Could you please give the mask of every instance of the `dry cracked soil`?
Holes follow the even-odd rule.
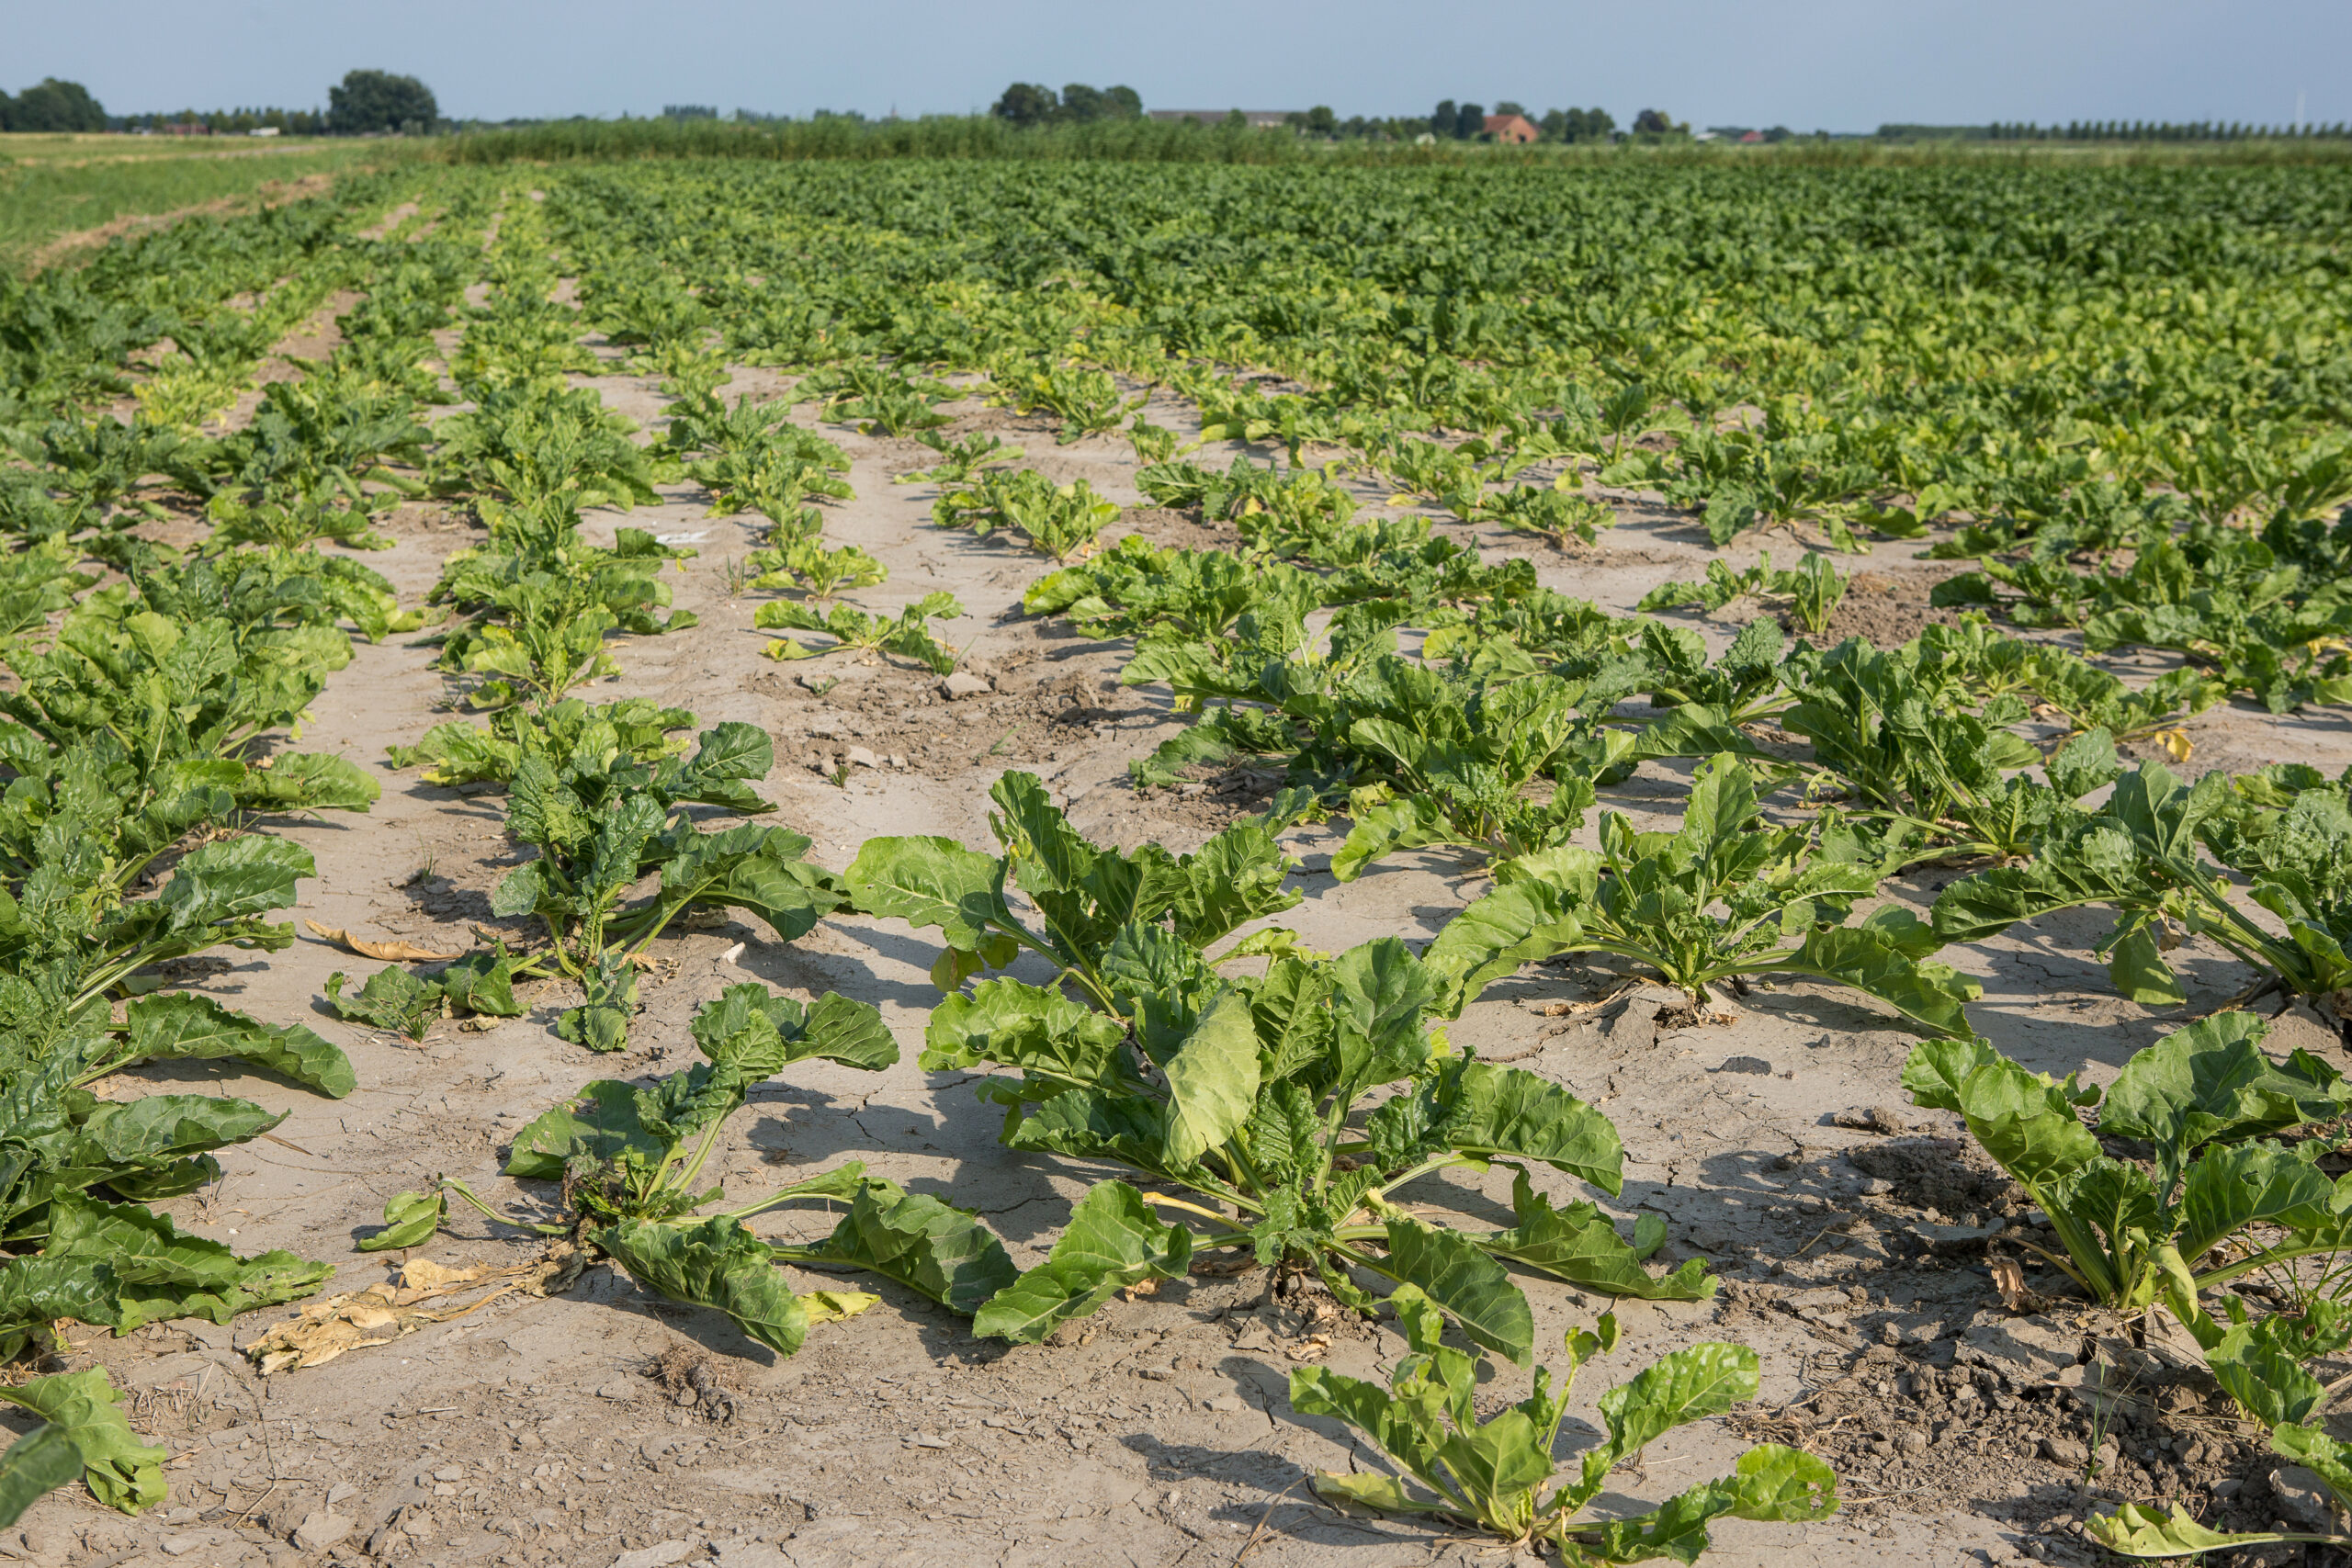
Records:
[[[1392,1327],[1352,1320],[1317,1290],[1270,1298],[1264,1274],[1201,1274],[1015,1349],[973,1338],[967,1323],[899,1289],[781,1361],[715,1314],[676,1307],[601,1267],[564,1295],[502,1298],[383,1346],[264,1380],[239,1350],[290,1310],[75,1338],[74,1364],[103,1363],[133,1400],[136,1424],[172,1450],[168,1506],[128,1521],[71,1489],[40,1502],[0,1551],[47,1568],[202,1568],[324,1562],[763,1568],[942,1563],[1400,1565],[1503,1560],[1468,1533],[1342,1514],[1313,1498],[1309,1472],[1380,1465],[1346,1428],[1288,1409],[1286,1372],[1306,1359],[1380,1377],[1404,1349]],[[2029,1266],[2014,1309],[1993,1286],[1986,1237],[2031,1215],[1942,1116],[1912,1111],[1896,1082],[1910,1037],[1866,1000],[1804,984],[1757,988],[1719,1016],[1592,965],[1557,965],[1491,987],[1453,1031],[1455,1041],[1561,1082],[1612,1116],[1628,1149],[1621,1216],[1655,1213],[1671,1227],[1662,1260],[1710,1257],[1724,1282],[1711,1303],[1617,1305],[1624,1343],[1587,1374],[1566,1441],[1591,1431],[1591,1399],[1662,1351],[1705,1337],[1744,1341],[1762,1356],[1762,1398],[1663,1442],[1611,1478],[1608,1507],[1656,1500],[1727,1468],[1746,1440],[1800,1442],[1838,1465],[1846,1506],[1825,1523],[1720,1525],[1711,1564],[2090,1562],[2074,1523],[2103,1496],[2180,1496],[2226,1522],[2277,1517],[2263,1447],[2165,1345],[2132,1345]],[[441,1023],[420,1044],[336,1021],[319,1000],[330,973],[373,968],[304,931],[290,951],[194,966],[182,982],[267,1019],[301,1019],[349,1050],[362,1087],[340,1103],[206,1066],[145,1071],[290,1111],[275,1136],[224,1152],[221,1181],[169,1207],[176,1223],[249,1252],[277,1247],[340,1263],[331,1292],[380,1282],[394,1260],[352,1251],[393,1192],[458,1176],[495,1206],[536,1210],[546,1195],[498,1174],[512,1134],[588,1079],[673,1071],[694,1058],[685,1021],[725,985],[752,977],[798,996],[831,988],[880,1007],[904,1058],[882,1076],[819,1065],[758,1089],[724,1139],[729,1189],[753,1190],[844,1160],[984,1213],[1023,1264],[1039,1258],[1091,1174],[1007,1152],[964,1077],[918,1069],[934,944],[901,924],[844,916],[785,946],[739,923],[665,938],[626,1058],[596,1060],[552,1032],[567,993],[544,987],[528,1016],[474,1031]],[[1139,794],[1126,770],[1177,726],[1163,694],[1118,687],[1119,649],[1019,615],[1039,557],[929,525],[930,487],[890,482],[932,457],[916,444],[826,429],[853,457],[857,500],[827,507],[826,534],[889,565],[872,610],[949,589],[969,614],[946,630],[987,690],[950,700],[934,675],[887,662],[772,662],[726,568],[755,546],[757,519],[712,515],[690,485],[625,519],[699,550],[670,581],[698,627],[616,645],[622,674],[593,696],[642,695],[774,734],[776,815],[838,868],[868,835],[930,832],[986,845],[987,787],[1006,769],[1031,770],[1096,840],[1190,849],[1261,798],[1271,781],[1243,773]],[[385,794],[371,815],[272,823],[317,855],[295,918],[366,937],[463,948],[513,854],[494,797],[424,784],[383,759],[450,714],[432,650],[394,637],[334,677],[303,742],[375,769]],[[2217,951],[2185,953],[2190,1006],[2167,1018],[2117,998],[2089,952],[2096,920],[2058,919],[1947,955],[1984,982],[1977,1027],[2028,1066],[2101,1081],[2159,1033],[2235,993],[2246,976]],[[1336,834],[1312,828],[1291,839],[1305,902],[1281,919],[1324,950],[1391,934],[1424,941],[1481,886],[1460,863],[1404,856],[1346,886],[1328,874]],[[1625,613],[1653,583],[1702,570],[1704,536],[1649,497],[1611,493],[1622,521],[1599,547],[1567,555],[1496,535],[1482,545],[1531,555],[1544,584]],[[1123,441],[1056,442],[1050,425],[963,403],[956,427],[1009,430],[1056,479],[1088,478],[1154,538],[1212,547],[1230,536],[1144,503]],[[2343,721],[2226,709],[2193,720],[2191,771],[2299,757],[2335,770],[2352,761]],[[1917,631],[1937,566],[1881,545],[1832,628],[1894,643]],[[460,517],[409,507],[390,522],[395,548],[366,558],[414,597],[472,534]],[[465,1209],[421,1254],[448,1266],[522,1262],[537,1240]],[[1494,1222],[1507,1213],[1508,1175],[1452,1171],[1404,1192],[1419,1208]],[[1530,1280],[1541,1348],[1609,1303]],[[658,421],[661,397],[615,358],[592,384],[618,410]],[[1672,773],[1655,766],[1614,804],[1668,818],[1679,808]],[[2272,1037],[2342,1061],[2339,1042],[2313,1017],[2286,1015]],[[814,1237],[832,1221],[810,1210],[768,1215],[772,1235]],[[1892,883],[1887,896],[1924,907],[1950,869]],[[1699,626],[1718,641],[1756,608],[1736,604]],[[1196,431],[1188,410],[1158,398],[1151,420]],[[770,396],[782,378],[743,371],[733,390]],[[1503,1367],[1488,1395],[1519,1398],[1526,1375]],[[795,1289],[869,1283],[794,1271]]]

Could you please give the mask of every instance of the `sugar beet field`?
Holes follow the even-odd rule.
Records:
[[[2217,1562],[2344,1562],[2352,1453],[2331,1406],[2352,1382],[2352,165],[1928,161],[1910,167],[1627,159],[1566,167],[674,162],[405,167],[245,217],[197,217],[0,288],[0,1333],[8,1359],[0,1554],[36,1564],[821,1568],[891,1563],[2079,1562],[2211,1551]]]

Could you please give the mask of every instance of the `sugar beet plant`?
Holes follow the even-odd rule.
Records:
[[[690,908],[738,908],[760,918],[781,941],[796,940],[844,900],[838,880],[804,858],[810,840],[786,829],[747,821],[705,831],[688,809],[698,805],[744,816],[774,809],[752,786],[773,767],[772,740],[754,726],[729,722],[703,733],[691,755],[667,755],[667,745],[643,744],[647,761],[622,746],[615,725],[592,719],[564,750],[535,740],[520,749],[507,799],[507,832],[536,856],[503,877],[491,898],[494,915],[533,918],[547,934],[544,949],[476,953],[429,980],[391,966],[346,997],[333,977],[328,998],[343,1014],[419,1037],[447,1008],[510,1017],[525,1010],[512,992],[515,981],[560,976],[581,986],[584,1000],[562,1014],[557,1029],[562,1038],[601,1052],[623,1048],[636,1005],[638,971],[646,948]],[[654,874],[660,883],[648,899],[628,904],[630,890]]]
[[[978,1307],[975,1331],[1026,1342],[1096,1308],[1120,1289],[1184,1273],[1201,1251],[1239,1249],[1267,1268],[1314,1273],[1346,1304],[1371,1311],[1380,1285],[1415,1284],[1477,1343],[1523,1362],[1532,1350],[1532,1319],[1506,1261],[1611,1293],[1696,1300],[1714,1288],[1695,1259],[1662,1277],[1643,1268],[1664,1230],[1643,1224],[1629,1244],[1589,1201],[1555,1206],[1521,1170],[1514,1195],[1519,1224],[1498,1233],[1447,1229],[1408,1213],[1395,1195],[1415,1179],[1450,1168],[1532,1162],[1615,1192],[1621,1184],[1621,1145],[1605,1117],[1544,1078],[1457,1055],[1427,1023],[1442,991],[1437,976],[1394,938],[1329,959],[1297,950],[1286,932],[1262,931],[1213,956],[1208,950],[1242,925],[1295,905],[1270,819],[1247,818],[1184,858],[1148,845],[1129,854],[1086,843],[1029,775],[1012,773],[993,789],[998,856],[931,837],[868,840],[845,875],[857,908],[938,931],[946,942],[933,978],[952,994],[932,1014],[922,1065],[933,1070],[1003,1067],[978,1092],[1005,1108],[1009,1146],[1131,1171],[1140,1183],[1102,1181],[1077,1206],[1049,1257]],[[1026,957],[1054,969],[1044,986],[1009,974],[967,982]],[[1222,966],[1253,953],[1270,959],[1261,976],[1229,975]]]
[[[847,480],[839,477],[850,467],[846,455],[831,441],[789,423],[789,401],[756,402],[745,399],[728,408],[713,393],[695,397],[693,388],[673,407],[663,446],[671,451],[702,454],[685,465],[685,474],[705,486],[712,497],[711,514],[757,511],[768,517],[781,537],[820,527],[813,503],[816,499],[844,500],[854,494]]]
[[[656,613],[672,596],[660,568],[684,553],[659,544],[643,530],[622,528],[610,549],[582,544],[571,503],[551,498],[534,505],[508,509],[487,500],[481,504],[491,524],[491,545],[451,557],[431,598],[456,607],[463,617],[452,630],[439,635],[442,668],[473,677],[464,699],[475,710],[494,710],[523,701],[543,708],[564,699],[577,686],[617,672],[605,641],[616,630],[651,636],[696,624],[691,612]]]
[[[1066,445],[1089,434],[1114,430],[1145,403],[1143,399],[1123,400],[1113,377],[1101,370],[1047,361],[1044,363],[1008,363],[992,367],[991,378],[1003,400],[1023,414],[1039,406],[1064,420],[1057,440]]]
[[[1062,562],[1091,551],[1103,528],[1118,519],[1119,507],[1099,496],[1085,479],[1059,485],[1035,470],[978,472],[962,485],[948,488],[933,506],[933,520],[943,528],[968,527],[980,538],[1001,529],[1015,532],[1031,548]]]
[[[1599,851],[1563,846],[1504,867],[1494,891],[1468,906],[1441,931],[1426,956],[1453,1009],[1529,962],[1571,953],[1603,954],[1631,963],[1704,1005],[1713,988],[1774,973],[1804,975],[1853,987],[1892,1006],[1915,1026],[1937,1034],[1967,1033],[1962,1006],[1979,993],[1974,983],[1928,958],[1942,943],[1932,926],[1894,905],[1848,924],[1855,902],[1874,893],[1883,872],[1867,838],[1837,829],[1770,828],[1760,820],[1754,774],[1747,762],[1726,752],[1706,761],[1693,780],[1681,823],[1671,832],[1639,832],[1622,813],[1604,817]]]
[[[2099,1304],[2133,1314],[2161,1303],[2192,1333],[2220,1386],[2269,1432],[2273,1451],[2314,1472],[2337,1498],[2352,1497],[2352,1450],[2320,1423],[2333,1393],[2307,1367],[2352,1345],[2340,1260],[2351,1244],[2352,1190],[2320,1166],[2352,1107],[2352,1089],[2333,1067],[2298,1048],[2278,1063],[2262,1050],[2265,1024],[2248,1012],[2222,1012],[2167,1034],[2132,1057],[2105,1091],[2025,1070],[1984,1042],[1923,1042],[1905,1067],[1904,1081],[1918,1105],[1959,1112],[1970,1133],[2047,1215],[2051,1239],[2011,1236],[2052,1263]],[[2179,1506],[2131,1502],[2086,1522],[2094,1540],[2128,1558],[2167,1558],[2285,1541],[2341,1541],[2331,1532],[2215,1531]],[[2286,1303],[2278,1314],[2254,1320],[2232,1293],[2219,1321],[2206,1310],[2208,1292],[2256,1275]]]
[[[1644,612],[1693,605],[1707,611],[1718,610],[1742,598],[1785,602],[1799,628],[1816,636],[1823,633],[1849,584],[1821,555],[1808,555],[1800,568],[1773,570],[1768,551],[1755,567],[1736,573],[1720,560],[1709,561],[1703,581],[1668,582],[1645,593],[1638,607]]]
[[[798,630],[831,637],[831,644],[815,644],[790,637],[777,637],[765,646],[768,657],[781,660],[795,660],[840,652],[858,653],[870,661],[883,653],[904,658],[943,675],[953,671],[960,655],[931,628],[933,622],[961,618],[966,613],[951,592],[934,592],[904,607],[896,616],[874,614],[848,604],[833,604],[820,614],[807,604],[776,600],[762,604],[753,616],[758,628]]]
[[[935,430],[950,423],[933,405],[957,397],[957,389],[935,379],[910,374],[904,367],[853,362],[819,371],[795,385],[794,400],[821,399],[826,415],[856,424],[864,434],[908,435]]]
[[[1933,911],[1936,930],[1950,940],[1976,940],[2062,908],[2103,905],[2115,910],[2115,924],[2097,948],[2120,992],[2149,1005],[2177,1005],[2187,997],[2167,955],[2188,934],[2206,938],[2256,971],[2252,993],[2301,997],[2333,1013],[2352,975],[2352,812],[2344,783],[2323,783],[2308,766],[2276,769],[2237,782],[2215,773],[2186,784],[2160,763],[2149,761],[2115,777],[2112,793],[2098,811],[2054,814],[2036,835],[2030,863],[1984,871],[1947,886]],[[2237,903],[2233,872],[2250,884],[2245,895],[2277,923],[2259,920]]]
[[[797,1351],[813,1324],[853,1314],[875,1304],[874,1294],[843,1291],[792,1292],[777,1267],[784,1262],[874,1272],[967,1314],[1015,1273],[1001,1242],[974,1216],[873,1177],[855,1161],[713,1214],[695,1213],[728,1198],[709,1175],[729,1121],[753,1088],[797,1064],[820,1060],[873,1072],[896,1063],[899,1049],[875,1007],[829,993],[806,1005],[748,982],[731,987],[698,1010],[690,1027],[706,1060],[645,1086],[599,1079],[517,1134],[505,1170],[520,1179],[558,1183],[549,1218],[531,1227],[576,1247],[575,1263],[612,1262],[642,1285],[673,1301],[724,1312],[748,1337],[786,1357]],[[386,1228],[361,1244],[370,1251],[422,1245],[446,1218],[450,1196],[472,1204],[501,1226],[519,1222],[486,1208],[464,1183],[447,1179],[435,1190],[399,1194],[386,1205]],[[844,1216],[827,1238],[815,1244],[767,1244],[747,1222],[783,1205],[811,1201],[846,1204]]]
[[[2342,1300],[2335,1268],[2329,1267],[2317,1292],[2290,1270],[2270,1270],[2270,1279],[2285,1281],[2290,1305],[2267,1316],[2254,1319],[2240,1298],[2224,1296],[2223,1316],[2211,1317],[2176,1280],[2166,1300],[2199,1345],[2209,1371],[2245,1416],[2267,1428],[2271,1452],[2315,1474],[2338,1508],[2352,1497],[2352,1447],[2328,1430],[2342,1387],[2321,1382],[2315,1364],[2340,1357],[2352,1343],[2352,1314]],[[2295,1530],[2281,1520],[2260,1531],[2219,1531],[2204,1524],[2176,1502],[2165,1507],[2127,1501],[2112,1513],[2086,1519],[2086,1533],[2111,1551],[2129,1558],[2168,1558],[2281,1543],[2346,1544],[2352,1538],[2331,1529]]]
[[[1580,1517],[1607,1483],[1611,1472],[1676,1427],[1715,1416],[1758,1393],[1758,1358],[1746,1347],[1707,1342],[1674,1351],[1598,1401],[1606,1435],[1565,1468],[1554,1455],[1578,1371],[1616,1344],[1617,1320],[1604,1314],[1594,1331],[1570,1330],[1565,1338],[1568,1365],[1555,1390],[1548,1369],[1538,1368],[1531,1396],[1480,1421],[1474,1411],[1481,1371],[1474,1357],[1442,1343],[1443,1315],[1409,1283],[1390,1298],[1411,1349],[1396,1366],[1389,1390],[1318,1367],[1297,1368],[1290,1375],[1291,1405],[1300,1414],[1338,1418],[1357,1427],[1404,1472],[1317,1473],[1312,1484],[1326,1499],[1395,1515],[1450,1517],[1522,1545],[1541,1541],[1571,1563],[1634,1562],[1664,1556],[1691,1562],[1710,1545],[1707,1524],[1724,1517],[1774,1522],[1802,1522],[1828,1517],[1837,1507],[1836,1477],[1824,1461],[1780,1444],[1760,1444],[1741,1454],[1731,1475],[1699,1484],[1645,1512],[1600,1519]]]
[[[2145,1309],[2171,1284],[2192,1304],[2198,1292],[2304,1256],[2343,1250],[2347,1192],[2317,1168],[2324,1140],[2281,1144],[2273,1135],[2306,1125],[2336,1122],[2352,1107],[2352,1093],[2334,1069],[2301,1050],[2276,1065],[2259,1048],[2264,1024],[2249,1013],[2223,1013],[2168,1034],[2133,1057],[2106,1092],[2027,1072],[1981,1041],[1923,1042],[1905,1066],[1904,1083],[1919,1105],[1959,1112],[1973,1134],[2047,1213],[2059,1245],[2035,1247],[2099,1303],[2129,1311]],[[2153,1169],[2109,1156],[2100,1138],[2131,1139],[2153,1147]],[[2097,1137],[2082,1118],[2092,1106],[2099,1108]]]
[[[634,698],[599,705],[568,697],[540,709],[517,705],[496,712],[486,728],[454,719],[430,728],[415,746],[389,748],[390,761],[398,769],[429,763],[421,776],[427,783],[449,786],[479,782],[510,783],[526,754],[538,754],[560,770],[578,753],[651,764],[683,752],[690,743],[676,733],[692,727],[695,717],[689,710],[665,707],[649,699]]]

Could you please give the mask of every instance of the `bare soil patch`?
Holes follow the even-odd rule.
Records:
[[[1930,606],[1928,598],[1935,584],[1959,569],[1944,569],[1939,565],[1896,570],[1863,570],[1855,571],[1820,640],[1829,646],[1851,637],[1860,637],[1878,647],[1895,647],[1917,637],[1928,624],[1957,625],[1960,611]]]
[[[926,669],[880,661],[862,665],[843,658],[787,661],[744,678],[745,686],[772,705],[798,745],[779,754],[823,775],[849,767],[900,767],[945,783],[986,767],[991,778],[1006,766],[1052,763],[1117,728],[1158,725],[1165,716],[1165,702],[1117,685],[1115,652],[1091,645],[1057,649],[1033,626],[1012,631],[1020,641],[991,657],[971,657],[956,671],[987,686],[978,693]]]

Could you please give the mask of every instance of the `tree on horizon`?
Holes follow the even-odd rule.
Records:
[[[329,88],[329,125],[334,135],[429,132],[440,115],[433,93],[416,77],[374,70],[357,69],[348,72],[341,84]]]
[[[0,92],[0,131],[49,133],[104,131],[108,124],[104,109],[83,85],[47,76],[40,83],[12,97]]]

